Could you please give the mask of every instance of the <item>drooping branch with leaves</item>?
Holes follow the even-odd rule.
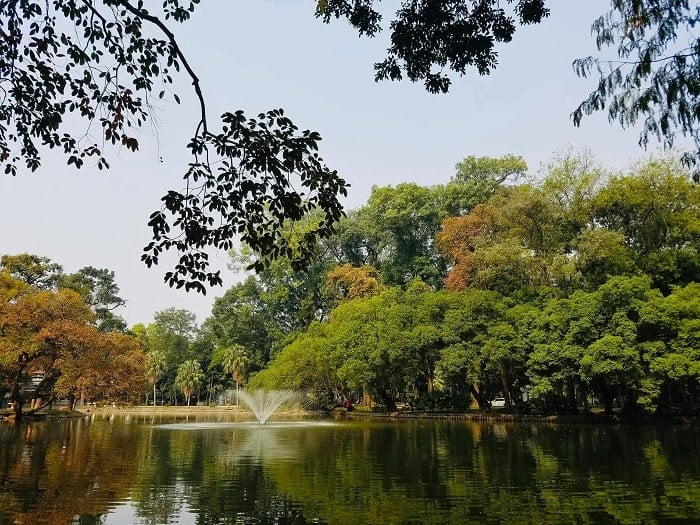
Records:
[[[651,139],[656,139],[669,149],[679,145],[686,150],[681,158],[687,167],[700,167],[700,35],[698,31],[700,20],[700,4],[686,0],[613,0],[611,10],[597,19],[592,26],[598,50],[602,51],[609,47],[617,49],[617,57],[610,59],[592,56],[576,60],[573,67],[579,77],[599,76],[598,86],[578,107],[571,115],[575,124],[579,126],[584,116],[606,109],[610,122],[618,122],[624,129],[641,123],[639,144],[646,149]],[[700,169],[696,169],[694,177],[697,181],[700,176]],[[690,143],[688,148],[679,137]]]
[[[318,154],[320,134],[301,130],[279,108],[249,118],[238,108],[224,113],[219,124],[211,122],[195,65],[190,61],[174,27],[189,20],[200,0],[164,0],[156,5],[139,0],[0,0],[0,169],[11,175],[39,169],[46,149],[60,149],[70,166],[108,168],[105,146],[139,149],[136,129],[155,119],[158,99],[181,100],[171,88],[180,80],[190,82],[198,110],[188,148],[193,158],[184,172],[183,189],[169,191],[162,199],[162,206],[149,217],[152,237],[141,258],[149,267],[158,263],[165,251],[174,250],[180,259],[164,278],[169,285],[205,292],[207,285],[221,284],[220,274],[209,267],[207,248],[230,249],[238,238],[250,246],[256,257],[250,267],[259,270],[272,258],[289,257],[294,268],[301,268],[313,257],[318,240],[330,237],[343,213],[339,198],[347,194],[347,184]],[[655,136],[667,147],[678,146],[678,134],[690,142],[683,157],[688,166],[697,165],[700,154],[700,63],[700,41],[694,31],[700,16],[700,8],[687,0],[613,0],[611,10],[594,23],[598,48],[617,47],[618,62],[592,57],[574,62],[578,76],[600,75],[599,87],[572,113],[574,124],[579,125],[585,115],[607,108],[609,119],[627,127],[643,121],[640,143],[644,147]],[[540,24],[550,13],[546,0],[404,0],[389,23],[390,43],[385,59],[375,64],[376,79],[421,81],[430,93],[448,92],[453,75],[488,74],[497,66],[499,45],[512,41],[519,25]],[[316,16],[326,23],[343,17],[363,36],[375,36],[384,26],[377,0],[316,0]],[[315,211],[320,220],[293,243],[282,233]]]
[[[70,164],[79,168],[92,160],[100,170],[109,166],[104,151],[106,145],[115,145],[136,151],[140,146],[134,131],[155,117],[155,101],[165,97],[179,75],[190,79],[200,111],[189,146],[193,158],[184,176],[184,190],[167,192],[161,209],[152,214],[149,224],[154,235],[141,259],[149,266],[157,263],[163,251],[174,250],[181,255],[174,269],[164,277],[170,285],[205,292],[205,284],[220,284],[220,274],[209,269],[206,247],[230,249],[237,237],[249,245],[259,257],[252,265],[258,270],[267,259],[286,255],[299,267],[311,258],[317,238],[329,236],[343,212],[338,198],[346,193],[346,182],[326,166],[318,154],[319,133],[299,130],[279,108],[248,119],[240,109],[224,114],[219,132],[208,121],[205,98],[196,74],[170,25],[187,21],[200,1],[167,0],[152,13],[142,1],[112,0],[2,0],[0,6],[0,161],[6,174],[16,175],[22,167],[32,171],[40,168],[44,149],[61,149]],[[316,228],[306,233],[304,239],[291,247],[279,233],[283,225],[298,221],[315,208],[324,212]]]

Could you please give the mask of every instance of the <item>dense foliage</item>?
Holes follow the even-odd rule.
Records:
[[[254,386],[304,389],[331,403],[342,398],[364,399],[394,410],[397,400],[425,407],[468,407],[472,401],[486,409],[491,398],[501,394],[512,408],[572,411],[599,404],[609,413],[616,407],[626,410],[692,410],[697,404],[700,373],[698,346],[700,310],[700,193],[685,170],[673,160],[648,160],[624,174],[606,174],[589,156],[568,154],[553,160],[543,179],[517,185],[501,185],[455,217],[444,217],[440,231],[423,229],[421,216],[439,216],[445,203],[444,189],[405,186],[377,188],[366,206],[349,216],[339,231],[352,231],[356,246],[371,246],[377,237],[377,222],[397,221],[399,216],[376,195],[398,197],[409,189],[414,197],[404,199],[405,231],[393,230],[394,239],[414,239],[420,234],[429,257],[411,259],[440,261],[445,285],[405,270],[409,249],[365,250],[377,267],[356,266],[358,275],[376,275],[385,286],[368,287],[364,297],[343,297],[329,313],[316,319],[251,380]],[[325,277],[332,287],[349,267],[347,263],[336,266]],[[419,190],[436,196],[428,205],[417,198]],[[373,217],[363,228],[361,216]]]
[[[135,402],[141,397],[145,381],[144,356],[136,338],[119,331],[125,323],[111,312],[110,306],[123,304],[112,272],[88,267],[73,274],[64,274],[61,267],[47,258],[26,254],[14,256],[3,256],[0,262],[0,402],[7,400],[14,404],[15,419],[21,419],[26,402],[35,410],[57,398],[67,398],[73,404],[77,398]]]
[[[423,409],[488,409],[491,400],[502,395],[510,410],[575,411],[600,406],[604,411],[695,411],[700,385],[700,191],[681,164],[673,159],[649,159],[622,173],[606,173],[588,154],[561,153],[545,169],[541,178],[526,178],[525,162],[513,155],[497,159],[469,157],[456,166],[456,173],[445,185],[376,187],[367,203],[344,218],[336,234],[322,242],[312,264],[301,270],[282,258],[233,287],[215,301],[210,317],[199,326],[193,313],[172,307],[155,313],[153,323],[135,325],[127,332],[113,310],[123,304],[112,271],[87,267],[71,275],[47,258],[25,254],[2,257],[0,271],[0,394],[19,405],[38,397],[173,404],[232,402],[239,388],[280,388],[306,391],[320,406],[332,406],[348,399],[391,410],[402,404]],[[230,253],[233,268],[244,266],[257,256],[246,249]],[[287,228],[281,233],[293,244],[305,228]],[[314,215],[301,224],[313,229]]]
[[[199,112],[187,147],[192,157],[183,175],[185,190],[166,192],[161,207],[150,216],[152,239],[141,258],[149,266],[158,263],[164,251],[175,250],[180,259],[164,278],[170,285],[205,292],[207,285],[221,284],[221,275],[209,267],[207,247],[229,250],[238,239],[250,246],[256,257],[250,265],[258,271],[273,258],[287,257],[298,270],[311,261],[320,241],[331,236],[343,214],[339,199],[347,193],[347,183],[318,156],[319,133],[299,130],[282,109],[273,109],[251,118],[235,108],[223,114],[219,125],[211,121],[196,69],[185,54],[175,28],[191,18],[200,0],[166,0],[158,5],[126,0],[0,0],[0,164],[7,175],[40,168],[46,148],[60,150],[69,165],[108,168],[104,144],[135,150],[139,149],[138,129],[154,119],[154,105],[182,79],[190,83]],[[613,0],[611,11],[593,23],[599,49],[615,46],[619,58],[590,57],[574,63],[578,76],[601,75],[598,87],[572,114],[576,126],[585,115],[607,108],[609,119],[627,127],[643,121],[640,143],[645,148],[651,136],[672,147],[679,133],[689,144],[682,159],[689,167],[698,163],[700,145],[698,100],[700,41],[692,30],[700,17],[700,9],[686,0]],[[376,79],[423,81],[428,92],[448,92],[453,72],[462,76],[472,68],[483,76],[497,67],[498,45],[512,41],[518,25],[538,24],[550,14],[546,0],[457,0],[441,1],[414,0],[402,2],[389,25],[391,41],[386,58],[375,65]],[[382,29],[383,17],[375,0],[317,0],[316,16],[326,22],[343,17],[362,35],[373,36]],[[314,211],[320,215],[315,225],[293,243],[282,233]],[[417,244],[413,256],[425,258]],[[406,279],[406,273],[390,279]]]

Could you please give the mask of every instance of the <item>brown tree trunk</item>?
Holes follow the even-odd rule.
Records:
[[[486,409],[486,405],[485,400],[483,394],[479,391],[478,386],[471,383],[469,383],[469,389],[472,395],[476,401],[480,411],[484,411]]]
[[[500,362],[499,367],[502,385],[503,394],[507,407],[511,407],[512,405],[510,390],[509,388],[508,375],[506,364],[504,362]]]
[[[22,419],[23,398],[22,400],[20,385],[19,380],[20,379],[16,379],[13,385],[12,389],[12,393],[10,399],[14,404],[13,408],[14,412],[14,420],[19,423]]]

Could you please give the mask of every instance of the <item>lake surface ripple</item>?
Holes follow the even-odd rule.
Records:
[[[700,429],[696,426],[606,426],[452,421],[408,421],[404,422],[325,420],[274,421],[264,426],[246,422],[205,419],[93,415],[87,418],[41,422],[25,425],[0,424],[0,524],[26,525],[87,524],[116,525],[141,524],[283,524],[556,523],[700,523]]]

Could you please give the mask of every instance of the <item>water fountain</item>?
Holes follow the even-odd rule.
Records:
[[[264,425],[268,419],[278,407],[296,397],[296,393],[291,391],[279,390],[258,390],[254,391],[239,391],[238,396],[241,402],[248,406],[258,420],[259,424]]]

